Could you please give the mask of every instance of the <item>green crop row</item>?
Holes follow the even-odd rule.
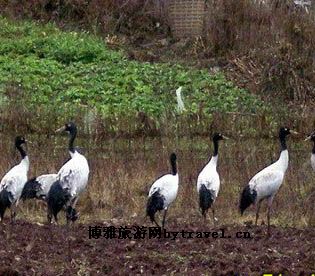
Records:
[[[110,50],[104,41],[100,38],[85,32],[78,32],[62,31],[52,24],[42,25],[27,21],[13,22],[5,18],[0,18],[0,91],[3,103],[17,98],[22,101],[25,106],[34,110],[53,109],[63,112],[75,112],[81,107],[94,107],[101,116],[109,117],[113,116],[117,117],[134,115],[141,111],[152,117],[157,119],[163,114],[177,114],[176,88],[183,86],[183,99],[187,114],[210,114],[215,111],[224,112],[258,112],[266,108],[265,103],[247,91],[238,88],[225,78],[222,73],[211,74],[206,70],[199,70],[179,65],[160,63],[151,63],[128,60],[123,52]]]

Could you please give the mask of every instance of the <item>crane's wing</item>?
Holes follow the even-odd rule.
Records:
[[[161,192],[167,192],[168,190],[172,190],[172,186],[176,185],[176,183],[173,183],[174,178],[172,175],[168,174],[166,175],[164,175],[157,179],[152,185],[149,192],[149,196],[150,196],[155,192],[158,190]]]
[[[174,176],[170,174],[168,174],[161,177],[154,182],[150,189],[149,193],[149,197],[154,193],[158,191],[160,195],[164,196],[165,202],[165,206],[167,206],[176,198],[178,189],[178,176]]]
[[[215,171],[210,172],[212,173],[205,173],[201,172],[198,177],[197,182],[197,191],[199,192],[200,189],[203,184],[208,190],[210,190],[214,191],[216,196],[217,196],[220,186],[220,181],[218,173]]]
[[[48,194],[49,190],[52,185],[57,179],[57,174],[44,174],[46,175],[41,175],[36,178],[36,181],[40,184],[39,191],[37,191],[38,196],[44,196]]]
[[[72,190],[72,185],[74,181],[75,175],[75,171],[71,169],[62,168],[58,175],[59,177],[59,181],[61,186],[64,190],[68,190],[70,192],[71,188]]]
[[[6,175],[2,180],[0,186],[1,186],[0,191],[4,190],[5,189],[8,193],[9,191],[14,199],[15,200],[19,199],[23,189],[24,185],[26,181],[26,176],[20,175],[15,175],[9,174],[11,175]]]
[[[284,177],[284,173],[282,171],[278,170],[263,170],[257,174],[250,180],[249,184],[250,188],[256,191],[260,196],[265,197],[270,196],[276,192],[279,188],[282,183]]]

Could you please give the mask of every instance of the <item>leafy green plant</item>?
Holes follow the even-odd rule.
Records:
[[[22,92],[24,105],[34,111],[47,109],[50,113],[53,108],[61,116],[74,115],[82,111],[82,107],[95,107],[97,111],[102,117],[125,118],[135,117],[138,112],[143,112],[158,121],[163,113],[173,116],[177,114],[175,89],[183,85],[184,100],[187,114],[201,114],[208,118],[212,112],[257,112],[265,109],[263,102],[245,90],[237,88],[220,73],[212,74],[205,70],[199,70],[179,65],[155,63],[142,63],[128,60],[122,52],[114,51],[107,48],[103,40],[93,35],[83,32],[69,32],[61,31],[52,24],[40,25],[30,22],[12,22],[4,18],[0,18],[0,23],[3,27],[0,31],[0,91],[1,95],[7,95],[6,91],[15,83]]]

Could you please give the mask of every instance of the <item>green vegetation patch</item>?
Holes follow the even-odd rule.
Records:
[[[231,112],[256,112],[265,108],[263,102],[245,90],[235,87],[231,82],[227,81],[222,73],[212,74],[205,70],[198,70],[177,65],[153,63],[143,63],[128,60],[122,52],[110,50],[102,39],[85,32],[70,32],[62,31],[52,24],[40,25],[30,22],[12,22],[4,18],[0,18],[0,92],[3,96],[2,99],[9,99],[10,91],[14,87],[14,96],[19,97],[27,108],[52,108],[62,112],[70,110],[74,111],[83,106],[88,107],[95,107],[102,116],[115,117],[134,115],[141,110],[154,118],[166,113],[176,114],[177,108],[176,95],[175,91],[179,86],[183,86],[183,98],[187,114],[209,114],[214,111]]]

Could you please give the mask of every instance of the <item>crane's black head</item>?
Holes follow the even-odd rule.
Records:
[[[74,143],[74,141],[76,137],[77,133],[77,129],[76,125],[72,122],[68,122],[70,123],[67,123],[62,127],[56,130],[56,133],[65,131],[70,133],[69,147],[69,151],[73,153],[75,152]]]
[[[289,129],[291,128],[285,127],[281,127],[279,131],[279,137],[281,145],[281,150],[285,150],[287,149],[286,142],[286,137],[291,134],[298,134],[298,133],[292,130]]]
[[[305,141],[311,140],[311,141],[315,142],[315,131],[313,132],[305,138]]]
[[[26,144],[27,141],[26,140],[23,136],[17,136],[15,139],[15,145],[16,147],[20,147],[22,144]]]
[[[292,133],[291,132],[290,128],[285,127],[281,127],[279,131],[279,136],[280,138],[284,138],[288,135]]]
[[[25,150],[23,149],[21,145],[24,144],[26,144],[27,141],[26,140],[23,136],[17,136],[15,139],[15,145],[18,151],[20,152],[22,159],[27,155]]]
[[[228,138],[220,133],[214,133],[213,138],[212,136],[213,141],[218,141],[228,139]]]
[[[213,156],[216,156],[218,153],[218,149],[219,145],[218,145],[220,140],[223,140],[228,139],[228,138],[220,133],[214,133],[213,137],[212,137],[214,145],[214,151]]]
[[[60,132],[65,131],[71,133],[75,133],[77,131],[77,127],[76,126],[73,122],[68,122],[70,123],[67,123],[62,127],[56,130],[56,132]]]
[[[287,136],[291,134],[299,134],[295,131],[290,129],[291,128],[285,127],[281,127],[279,131],[279,137],[280,139],[284,139]]]

